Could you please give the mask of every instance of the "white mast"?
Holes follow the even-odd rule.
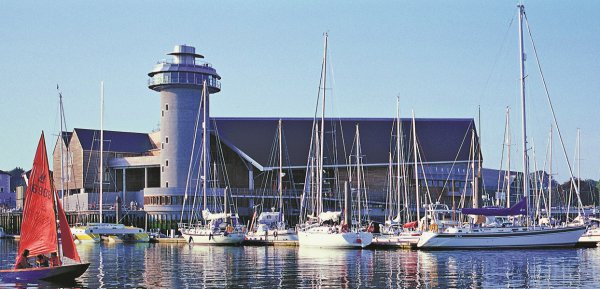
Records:
[[[553,172],[552,164],[553,146],[553,128],[551,124],[550,136],[549,151],[550,158],[549,159],[549,190],[549,199],[548,204],[549,202],[548,209],[548,217],[550,221],[552,217],[552,188],[553,176],[552,178]]]
[[[101,92],[100,115],[100,154],[99,159],[100,157],[100,163],[99,168],[100,172],[99,176],[100,180],[99,191],[99,223],[103,223],[103,169],[103,130],[103,124],[104,102],[104,83],[105,82],[101,81]]]
[[[506,204],[506,208],[510,208],[511,204],[510,203],[511,181],[511,149],[511,145],[512,139],[511,141],[510,124],[510,109],[508,106],[506,109],[506,128],[507,126],[506,133],[507,131],[506,138],[506,143],[508,148],[507,167],[507,183]]]
[[[524,197],[527,198],[527,215],[531,214],[529,208],[530,207],[529,194],[529,172],[527,150],[527,143],[526,120],[526,108],[525,85],[525,69],[524,65],[525,59],[525,54],[523,44],[523,29],[524,7],[523,5],[518,5],[519,11],[519,46],[520,78],[521,107],[522,121],[522,133],[523,175],[523,189]]]
[[[419,187],[418,170],[418,161],[416,132],[416,128],[414,110],[412,112],[412,120],[413,142],[414,164],[415,189],[416,201],[416,206],[417,222],[420,222],[420,191]]]
[[[279,202],[279,215],[280,213],[279,221],[282,222],[284,221],[283,206],[283,200],[282,179],[283,175],[282,166],[282,160],[283,156],[282,151],[282,121],[283,120],[279,119],[278,126],[279,151],[279,165],[278,180]]]
[[[580,153],[580,128],[577,128],[577,166],[578,164],[577,171],[578,169],[577,176],[577,191],[581,192],[581,175],[580,166],[581,162]]]
[[[207,209],[207,179],[209,175],[208,172],[209,165],[208,162],[208,156],[209,152],[207,149],[207,127],[208,123],[207,114],[207,99],[208,95],[206,89],[206,81],[204,81],[203,86],[202,95],[203,117],[202,127],[203,131],[202,138],[202,175],[203,197],[203,211]]]
[[[361,180],[362,182],[361,175],[361,159],[360,161],[361,156],[360,143],[359,124],[356,124],[356,155],[357,177],[357,200],[358,206],[357,204],[358,212],[358,220],[359,226],[359,228],[362,220],[361,215]]]
[[[396,143],[397,173],[396,177],[397,197],[397,215],[396,219],[400,222],[401,212],[401,199],[400,176],[401,162],[400,153],[401,149],[400,144],[400,139],[402,136],[400,130],[400,98],[398,95],[397,100],[397,105],[396,126],[396,130],[397,136]],[[405,206],[408,204],[405,198]]]
[[[59,135],[60,145],[60,154],[61,162],[60,160],[61,176],[61,197],[63,205],[65,204],[64,201],[64,193],[65,195],[64,186],[65,179],[64,168],[64,157],[63,152],[65,148],[64,140],[63,135],[65,129],[63,126],[64,116],[64,112],[62,98],[62,92],[61,94],[59,90],[59,94],[60,126],[60,131]],[[57,88],[58,90],[58,86],[57,84]]]
[[[321,125],[320,138],[319,159],[317,164],[318,172],[318,212],[319,216],[323,209],[322,193],[323,189],[323,161],[324,139],[324,121],[326,101],[326,82],[327,56],[328,34],[324,33],[324,42],[323,65],[322,73],[323,83],[323,93],[322,106]],[[320,215],[319,217],[319,223],[320,221]]]

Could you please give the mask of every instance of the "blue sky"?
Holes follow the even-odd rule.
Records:
[[[221,74],[223,90],[212,98],[212,114],[216,116],[312,116],[319,79],[323,32],[329,32],[332,94],[330,113],[342,117],[394,117],[395,97],[400,94],[403,117],[409,117],[413,108],[417,117],[475,117],[481,105],[481,130],[486,167],[499,168],[506,105],[512,108],[513,155],[517,155],[520,139],[516,6],[515,1],[303,1],[13,1],[3,1],[0,11],[0,56],[3,64],[0,72],[0,117],[2,132],[0,139],[0,169],[8,170],[16,166],[30,168],[37,139],[42,129],[50,140],[59,131],[56,84],[60,84],[64,97],[68,127],[99,128],[99,82],[105,81],[106,100],[105,129],[147,132],[157,127],[159,120],[159,95],[147,88],[147,74],[158,60],[165,59],[175,44],[193,45]],[[569,156],[573,162],[576,128],[582,128],[582,178],[600,179],[599,125],[600,91],[600,32],[600,1],[525,1],[526,10]],[[551,119],[532,51],[528,43],[528,129],[535,146],[539,167],[543,165]],[[555,166],[560,181],[569,177],[558,145],[555,141]]]

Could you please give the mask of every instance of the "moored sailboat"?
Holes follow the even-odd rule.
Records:
[[[277,172],[277,190],[278,196],[277,209],[273,206],[270,212],[262,211],[256,218],[256,210],[249,231],[246,235],[245,244],[268,245],[297,245],[298,236],[294,228],[289,226],[285,219],[285,211],[283,197],[283,143],[282,122],[281,118],[278,123],[277,136],[278,141],[279,168]],[[263,202],[266,200],[263,197]]]
[[[54,187],[48,166],[48,162],[44,136],[42,132],[38,146],[27,188],[24,206],[20,240],[17,257],[14,269],[0,270],[0,279],[4,282],[29,282],[39,280],[72,280],[80,276],[86,271],[90,263],[82,263],[70,233],[62,234],[59,240],[59,232],[70,232],[69,226],[57,192]],[[52,262],[54,266],[31,268],[28,264],[27,256],[41,255],[55,254],[58,259]],[[61,254],[69,260],[69,264],[65,264],[60,258]]]
[[[484,208],[462,209],[462,214],[474,216],[478,219],[482,216],[486,220],[471,222],[466,226],[459,226],[446,228],[442,230],[435,228],[423,233],[418,243],[418,247],[422,249],[484,249],[517,248],[564,247],[574,247],[578,240],[586,230],[585,226],[566,226],[558,227],[538,224],[530,217],[531,213],[530,205],[529,160],[527,150],[527,142],[525,96],[525,85],[523,39],[523,21],[525,17],[524,5],[518,5],[519,31],[520,90],[521,94],[522,129],[523,193],[524,197],[521,201],[510,208]],[[520,216],[523,218],[497,222],[508,216]]]
[[[321,74],[321,80],[319,86],[319,99],[323,90],[321,106],[322,110],[320,121],[320,129],[318,128],[316,116],[313,125],[313,131],[312,136],[314,141],[311,141],[311,154],[309,157],[309,164],[310,170],[307,171],[307,178],[311,184],[309,192],[305,189],[304,194],[309,193],[309,197],[303,197],[300,220],[304,220],[304,223],[298,225],[298,234],[299,246],[304,247],[339,248],[363,248],[371,244],[373,237],[372,233],[360,229],[360,219],[355,226],[352,220],[350,195],[346,184],[345,187],[345,201],[344,212],[340,211],[324,211],[324,204],[323,200],[324,190],[323,172],[324,168],[323,164],[325,117],[325,100],[327,60],[327,45],[328,35],[325,33],[324,42],[324,51]],[[313,200],[312,211],[309,215],[307,209],[303,205],[307,199]],[[344,217],[342,222],[342,212]]]
[[[200,187],[202,190],[202,208],[201,212],[202,218],[197,217],[195,201],[191,204],[188,204],[190,212],[190,218],[187,223],[181,222],[178,224],[180,232],[185,240],[192,244],[215,245],[240,245],[244,240],[245,232],[245,228],[239,221],[238,214],[229,212],[229,203],[228,186],[223,191],[223,204],[217,204],[216,194],[222,190],[215,187],[211,188],[212,194],[215,200],[213,210],[221,210],[220,214],[216,212],[211,212],[208,206],[208,199],[207,190],[210,182],[217,183],[217,166],[212,171],[214,175],[211,172],[209,164],[210,160],[209,137],[208,127],[209,123],[207,101],[209,95],[207,91],[205,82],[203,86],[202,97],[198,110],[196,122],[196,128],[202,125],[202,141],[200,153],[196,153],[196,138],[197,128],[194,134],[194,138],[192,149],[184,199],[184,204],[182,207],[182,220],[186,207],[186,202],[190,188],[194,189],[193,200],[196,200],[196,195]],[[201,180],[200,184],[192,181],[194,159],[199,156],[201,157],[197,180]],[[202,114],[202,120],[199,119]]]
[[[97,242],[104,240],[110,243],[120,243],[124,242],[129,243],[145,243],[149,242],[149,234],[143,229],[118,223],[118,219],[116,223],[103,223],[103,195],[105,182],[104,179],[104,130],[103,126],[104,122],[104,83],[101,81],[100,119],[99,161],[98,169],[99,175],[99,223],[90,223],[73,227],[71,231],[76,241],[80,243]]]

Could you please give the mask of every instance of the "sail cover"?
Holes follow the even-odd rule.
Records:
[[[475,215],[492,216],[505,216],[524,215],[526,214],[527,202],[526,198],[524,197],[517,203],[509,208],[494,207],[474,208],[464,208],[461,210],[463,214]]]
[[[39,141],[25,196],[25,200],[21,228],[21,236],[19,245],[18,256],[20,256],[25,249],[29,249],[29,256],[34,256],[38,254],[46,254],[57,251],[57,234],[56,221],[53,200],[53,192],[49,170],[44,135],[43,132]]]
[[[77,250],[76,250],[73,238],[71,234],[70,228],[68,224],[67,219],[60,200],[58,197],[58,194],[55,190],[55,195],[57,204],[57,208],[59,219],[59,223],[61,234],[61,241],[63,252],[63,256],[67,257],[78,262],[81,262]]]

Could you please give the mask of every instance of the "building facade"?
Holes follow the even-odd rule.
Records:
[[[10,180],[12,176],[7,172],[0,170],[0,210],[6,211],[12,209],[16,207],[16,194],[10,190],[11,186]]]
[[[158,92],[160,100],[160,131],[151,133],[104,131],[104,180],[99,180],[99,131],[79,128],[64,133],[57,140],[53,155],[54,181],[64,200],[66,210],[91,211],[98,209],[99,198],[98,189],[102,184],[104,210],[113,210],[118,197],[126,210],[142,210],[157,218],[172,220],[188,219],[191,214],[198,214],[198,204],[202,203],[200,180],[205,179],[210,186],[207,199],[213,204],[222,203],[225,188],[233,198],[233,205],[242,217],[249,217],[258,206],[267,209],[275,204],[279,163],[275,154],[278,123],[282,122],[282,183],[287,212],[292,215],[297,213],[300,199],[308,190],[311,146],[314,122],[313,118],[210,118],[210,96],[221,90],[220,77],[212,65],[197,60],[202,57],[193,47],[182,45],[172,51],[173,61],[160,61],[149,74],[148,88]],[[415,175],[422,193],[421,199],[427,202],[452,202],[459,196],[468,199],[466,203],[472,203],[474,184],[478,184],[474,172],[480,166],[473,159],[481,159],[478,140],[473,119],[415,119],[416,142],[411,138],[413,126],[411,119],[402,119],[399,133],[393,118],[333,118],[325,120],[324,160],[324,194],[334,208],[345,181],[351,182],[351,162],[357,127],[360,132],[361,153],[360,157],[364,173],[364,187],[368,192],[372,213],[380,216],[393,189],[392,180],[399,177],[389,167],[396,167],[399,161],[405,169],[403,178],[412,192],[416,191]],[[184,209],[184,204],[197,204],[195,209]],[[209,153],[206,158],[202,158],[203,145]],[[418,157],[413,156],[415,142],[417,146]],[[398,137],[403,145],[397,150]],[[415,173],[415,159],[420,166]],[[395,155],[401,151],[401,159]],[[201,167],[209,168],[205,173]]]

